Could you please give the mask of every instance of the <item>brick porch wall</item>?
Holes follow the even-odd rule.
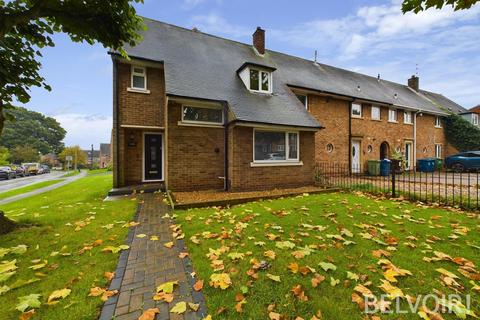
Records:
[[[224,189],[224,180],[218,177],[224,177],[224,138],[225,130],[222,128],[216,128],[185,126],[179,126],[178,123],[181,119],[181,104],[169,102],[168,119],[168,188],[177,191],[183,191],[209,189]]]
[[[230,155],[230,178],[232,191],[270,189],[277,188],[296,187],[310,185],[314,184],[315,148],[315,141],[314,132],[300,132],[300,160],[304,162],[302,166],[284,166],[262,167],[251,167],[250,164],[253,159],[253,128],[237,126],[230,130],[230,146],[231,150]]]

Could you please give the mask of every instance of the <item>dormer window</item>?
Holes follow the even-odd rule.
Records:
[[[271,86],[271,76],[270,72],[265,71],[257,69],[250,69],[250,90],[260,92],[270,93],[271,92],[270,88]]]

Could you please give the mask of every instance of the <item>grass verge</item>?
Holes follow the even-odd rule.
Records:
[[[352,293],[362,297],[362,293],[355,289],[359,284],[363,285],[378,298],[387,293],[379,287],[387,279],[383,273],[394,266],[409,271],[412,275],[398,276],[389,282],[403,298],[399,299],[400,311],[409,310],[407,295],[419,298],[420,307],[424,301],[420,295],[458,293],[466,305],[466,296],[470,294],[471,310],[480,315],[479,272],[476,265],[480,260],[480,231],[478,215],[432,208],[407,202],[393,201],[357,194],[338,193],[304,196],[244,204],[227,209],[211,208],[177,211],[178,219],[186,235],[186,242],[197,276],[205,281],[204,291],[209,312],[216,319],[269,319],[269,311],[282,315],[282,319],[311,319],[320,312],[324,319],[369,319],[352,300]],[[209,282],[213,273],[227,273],[233,283],[225,290],[212,287]],[[381,319],[418,319],[417,311],[404,314],[380,314]],[[453,283],[439,271],[441,267],[455,275]],[[386,297],[384,306],[395,310],[395,302]],[[470,262],[473,266],[469,278],[462,271]],[[443,319],[456,319],[455,315],[445,313]],[[432,309],[434,300],[430,299],[426,304]],[[320,283],[315,287],[311,281],[316,278]]]
[[[26,186],[0,193],[0,200],[15,196],[21,194],[36,190],[45,187],[52,185],[53,185],[62,181],[64,181],[61,179],[53,179],[55,180],[51,180],[35,183],[31,185]]]
[[[13,276],[0,283],[0,288],[5,287],[11,288],[26,281],[37,281],[0,294],[0,319],[19,319],[20,312],[15,309],[20,297],[36,294],[40,294],[41,306],[37,308],[33,319],[95,319],[98,315],[99,309],[103,303],[99,297],[88,297],[91,287],[107,287],[108,281],[104,276],[104,272],[114,272],[119,254],[101,252],[107,246],[118,246],[124,243],[128,229],[123,227],[124,221],[129,221],[133,216],[136,206],[136,202],[126,199],[113,202],[102,202],[110,187],[112,179],[110,175],[101,175],[83,178],[52,191],[1,207],[8,217],[18,222],[21,227],[6,235],[0,236],[0,247],[9,249],[21,245],[27,245],[27,250],[22,254],[8,253],[0,259],[4,261],[16,260],[17,269]],[[66,288],[71,290],[70,295],[56,304],[47,306],[46,302],[51,292]],[[84,252],[79,251],[85,248]]]
[[[66,178],[78,175],[79,173],[80,175],[80,171],[76,170],[78,171],[71,171],[63,175],[62,178]]]

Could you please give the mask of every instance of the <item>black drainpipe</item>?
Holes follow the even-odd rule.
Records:
[[[113,79],[114,101],[114,111],[113,120],[115,124],[116,137],[115,141],[116,147],[115,153],[116,161],[114,161],[115,167],[116,177],[116,185],[113,187],[118,187],[120,184],[120,153],[119,149],[120,145],[119,141],[120,137],[120,131],[119,108],[119,103],[118,94],[119,90],[118,88],[119,86],[117,76],[118,78],[118,61],[116,56],[112,54],[113,68]]]
[[[225,130],[224,135],[224,191],[229,191],[230,189],[229,176],[228,169],[229,171],[229,159],[228,155],[229,151],[229,145],[228,141],[229,135],[229,124],[230,124],[228,120],[228,107],[227,103],[223,103],[224,111]]]
[[[352,105],[353,101],[350,101],[349,104],[349,135],[348,140],[349,138],[348,145],[349,145],[348,156],[349,173],[352,174],[352,131],[352,116],[351,118],[352,110]]]

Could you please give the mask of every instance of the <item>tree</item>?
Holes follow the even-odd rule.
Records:
[[[75,42],[84,42],[91,44],[98,42],[105,47],[115,50],[126,56],[125,52],[122,48],[124,44],[135,45],[140,38],[138,32],[143,26],[141,18],[137,16],[133,3],[143,3],[143,0],[12,0],[6,1],[0,0],[0,135],[3,131],[5,120],[11,119],[11,115],[5,113],[5,109],[13,109],[15,99],[21,103],[26,103],[30,100],[29,89],[34,86],[51,90],[39,72],[42,64],[36,59],[42,56],[40,49],[49,46],[54,46],[51,36],[54,32],[64,32]]]
[[[17,163],[36,162],[39,160],[40,154],[39,156],[39,151],[32,146],[30,145],[22,145],[20,146],[16,146],[12,151],[11,149],[11,154],[10,158],[13,163]]]
[[[75,146],[67,147],[63,149],[63,151],[58,155],[59,159],[64,165],[64,167],[67,163],[66,157],[71,156],[73,160],[71,162],[72,167],[75,163],[76,160],[77,166],[83,166],[87,164],[87,156],[85,152],[81,150],[81,148],[77,145]]]
[[[32,146],[43,154],[54,153],[56,154],[63,150],[64,145],[62,141],[65,137],[66,132],[54,118],[48,117],[40,113],[28,110],[24,108],[20,107],[7,111],[14,119],[6,123],[3,134],[0,138],[0,145],[4,146],[11,150],[16,146],[27,144]]]
[[[416,13],[431,8],[441,9],[447,5],[451,5],[455,11],[460,10],[468,9],[472,7],[476,3],[480,0],[404,0],[402,5],[402,9],[403,13],[412,11]]]
[[[469,122],[460,116],[455,114],[451,114],[450,116],[446,118],[445,125],[445,135],[448,141],[456,148],[460,151],[479,150],[480,148],[480,129]]]
[[[5,165],[9,163],[10,155],[10,153],[8,149],[0,146],[0,165]]]

